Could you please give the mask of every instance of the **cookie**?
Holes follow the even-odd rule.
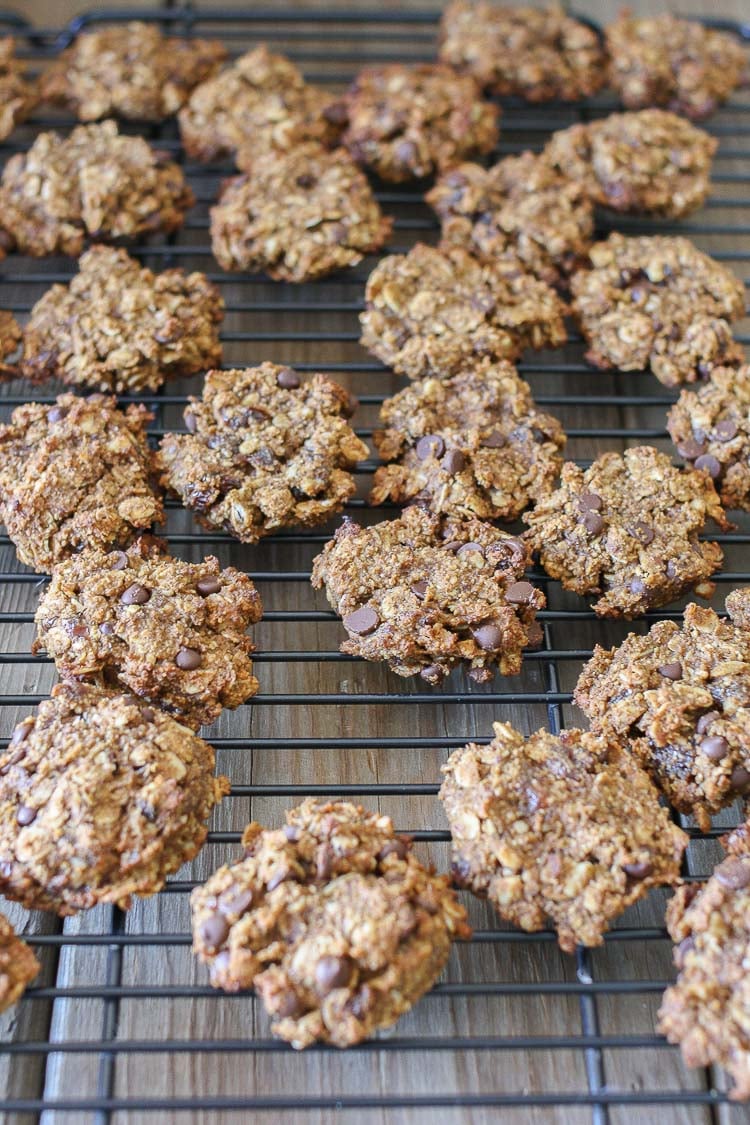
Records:
[[[18,349],[23,337],[23,333],[13,314],[5,310],[0,310],[0,379],[11,379],[18,376],[18,364],[6,362]]]
[[[359,316],[362,329],[361,344],[386,365],[412,379],[451,377],[485,356],[492,360],[517,358],[525,346],[538,349],[559,346],[567,339],[564,321],[566,306],[551,287],[527,274],[519,263],[511,260],[480,261],[458,245],[438,249],[419,242],[406,254],[390,255],[382,259],[367,280],[364,312]]]
[[[696,121],[711,115],[747,77],[748,54],[736,36],[714,29],[694,20],[680,19],[669,13],[639,19],[626,11],[606,29],[606,41],[609,53],[609,83],[627,108],[634,109],[650,106],[662,106]]]
[[[442,226],[442,245],[461,245],[477,256],[494,260],[505,257],[520,261],[529,273],[553,286],[561,285],[569,273],[578,268],[585,258],[593,236],[593,206],[582,186],[559,174],[544,160],[530,152],[508,157],[488,169],[474,163],[464,163],[444,173],[425,198],[439,215]]]
[[[39,100],[37,87],[26,78],[24,64],[15,58],[15,40],[11,37],[0,38],[0,141],[6,139],[17,125],[26,119],[36,106]]]
[[[526,738],[506,723],[494,723],[494,739],[487,745],[471,744],[454,752],[442,768],[445,775],[440,794],[451,829],[454,881],[489,900],[502,917],[527,931],[539,931],[550,918],[562,949],[572,954],[577,945],[598,946],[613,920],[655,886],[676,884],[688,838],[670,819],[646,773],[615,741],[573,728],[556,735],[541,729]]]
[[[379,250],[391,232],[392,220],[384,218],[366,178],[342,148],[330,152],[314,141],[296,146],[272,159],[251,159],[247,173],[225,181],[217,204],[210,211],[210,232],[214,257],[225,270],[266,271],[274,279],[295,282],[310,281],[358,263],[364,255]],[[242,167],[243,155],[237,158]]]
[[[711,371],[710,378],[697,391],[683,390],[677,403],[669,410],[667,428],[680,456],[688,463],[708,471],[714,481],[724,507],[750,510],[750,365],[744,365],[737,368],[717,367]]]
[[[328,144],[336,139],[341,127],[325,115],[333,96],[305,82],[299,70],[285,56],[271,53],[264,44],[242,55],[216,76],[200,84],[192,93],[188,102],[180,111],[178,117],[182,143],[188,157],[202,161],[210,161],[224,155],[230,155],[242,148],[248,159],[252,150],[261,155],[272,150],[286,150],[303,141],[315,140]]]
[[[17,936],[10,922],[0,913],[0,1012],[16,1004],[23,994],[27,986],[41,971],[41,965],[27,944]]]
[[[618,212],[651,214],[681,219],[701,206],[709,193],[711,164],[718,142],[707,133],[674,114],[657,108],[633,113],[612,114],[606,118],[553,133],[543,152],[543,157],[560,173],[579,184],[594,203]]]
[[[230,789],[226,778],[214,778],[214,751],[208,744],[158,708],[150,708],[134,697],[72,683],[58,684],[34,715],[18,725],[0,759],[0,889],[5,896],[28,907],[69,915],[103,902],[129,908],[132,895],[152,895],[164,885],[166,877],[195,856],[205,841],[210,810]]]
[[[341,510],[356,488],[351,469],[370,452],[347,423],[356,405],[347,391],[319,373],[304,382],[291,368],[265,362],[258,368],[208,372],[202,399],[192,399],[184,414],[188,434],[167,433],[162,441],[163,483],[179,496],[186,507],[196,512],[203,527],[223,529],[244,542],[254,542],[283,526],[315,526]]]
[[[286,813],[286,827],[275,831],[250,823],[243,834],[244,858],[215,872],[191,897],[194,953],[209,967],[213,986],[232,992],[252,986],[271,1017],[273,1032],[299,1050],[319,1041],[346,1048],[395,1023],[433,985],[446,964],[453,941],[470,937],[465,910],[458,902],[446,876],[438,876],[413,855],[411,838],[395,835],[391,819],[349,803],[308,800]]]
[[[707,377],[716,367],[742,363],[744,350],[732,337],[731,323],[745,316],[745,295],[743,283],[727,268],[706,255],[685,238],[665,236],[627,237],[615,232],[606,241],[595,244],[590,253],[591,268],[574,274],[571,280],[572,310],[587,344],[586,360],[601,369],[651,370],[661,382],[670,387]]]
[[[546,603],[543,593],[522,578],[529,559],[525,545],[518,539],[478,519],[457,521],[414,506],[406,509],[399,518],[363,528],[347,518],[312,565],[312,586],[325,587],[330,604],[341,617],[349,638],[340,645],[342,652],[373,661],[384,661],[398,676],[420,675],[427,683],[438,684],[454,667],[465,667],[473,680],[486,683],[498,671],[507,676],[520,672],[523,647],[539,643],[541,632],[534,616]]]
[[[384,465],[376,469],[370,499],[375,505],[390,500],[402,504],[415,500],[439,512],[460,519],[513,520],[538,497],[551,491],[561,468],[565,436],[558,420],[537,410],[529,388],[510,363],[485,361],[445,380],[431,378],[414,383],[383,403],[380,413],[381,429],[374,430],[373,439]]]
[[[154,417],[144,406],[129,405],[125,411],[116,410],[115,398],[96,394],[84,399],[69,393],[58,396],[54,405],[31,403],[15,408],[10,423],[0,426],[0,516],[20,560],[37,571],[50,572],[57,563],[87,547],[125,546],[140,532],[164,520],[162,500],[155,484],[155,462],[147,443],[146,424]]]
[[[195,199],[180,167],[149,146],[143,137],[120,135],[114,121],[76,127],[67,138],[53,132],[40,133],[29,150],[12,156],[6,163],[0,182],[0,221],[3,251],[13,250],[36,257],[52,254],[80,255],[87,240],[104,241],[145,236],[157,232],[169,233],[179,228]]]
[[[553,100],[574,101],[590,96],[603,86],[606,76],[606,57],[596,31],[586,24],[567,15],[558,7],[542,10],[520,6],[504,6],[455,0],[444,11],[441,22],[439,56],[442,61],[474,76],[483,87],[500,96],[516,95],[535,103]]]
[[[480,88],[471,76],[457,74],[451,67],[439,64],[397,64],[362,69],[335,109],[346,123],[342,141],[357,162],[367,167],[385,181],[395,183],[428,176],[463,159],[491,151],[498,140],[499,107],[481,100]]]
[[[670,620],[657,622],[646,635],[630,634],[619,647],[606,650],[597,645],[576,686],[575,701],[596,729],[623,739],[673,806],[681,812],[694,816],[702,830],[709,829],[712,817],[750,787],[750,589],[733,591],[726,601],[731,620],[723,620],[711,609],[689,604],[682,625]]]
[[[717,543],[698,538],[709,519],[725,530],[730,528],[708,472],[674,467],[667,455],[651,447],[642,446],[601,454],[586,471],[570,461],[563,466],[560,487],[523,515],[529,529],[524,535],[550,576],[560,580],[564,589],[583,595],[598,595],[593,608],[599,616],[633,618],[673,601],[692,590],[707,598],[715,588],[709,577],[722,565],[722,551]]]
[[[49,585],[41,595],[36,615],[37,638],[32,650],[47,650],[62,677],[99,685],[105,684],[129,691],[172,714],[194,730],[217,719],[223,707],[235,709],[258,690],[249,655],[254,647],[244,631],[260,619],[262,610],[259,597],[249,577],[231,567],[222,570],[213,556],[193,565],[160,552],[161,544],[144,539],[124,551],[85,550],[56,567]]]
[[[193,375],[221,362],[222,350],[218,337],[224,306],[218,289],[201,273],[185,274],[180,268],[155,274],[130,257],[124,250],[98,245],[86,252],[78,261],[78,272],[68,285],[55,284],[34,306],[24,332],[22,375],[36,382],[60,378],[65,384],[121,393],[156,391],[167,379]]]
[[[165,37],[158,24],[133,21],[127,23],[98,27],[80,34],[50,65],[40,78],[40,92],[43,100],[62,107],[76,115],[80,121],[94,121],[114,115],[129,120],[156,123],[173,114],[184,104],[193,88],[216,73],[227,54],[222,44],[214,40]]]

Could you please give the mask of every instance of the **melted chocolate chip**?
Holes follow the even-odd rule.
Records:
[[[49,422],[55,423],[65,418],[69,412],[68,407],[58,406],[54,406],[48,413],[47,417]]]
[[[480,544],[473,542],[467,542],[461,546],[457,552],[458,556],[474,553],[484,554],[484,549]]]
[[[112,560],[111,568],[118,571],[121,570],[128,569],[130,565],[130,561],[128,555],[123,551],[117,551],[110,556]]]
[[[147,707],[143,707],[140,711],[141,718],[144,722],[149,723],[155,721],[156,715],[155,711],[151,708]]]
[[[431,434],[423,436],[417,443],[415,449],[416,454],[419,460],[425,460],[431,456],[440,457],[445,448],[443,439],[438,435]]]
[[[200,668],[203,662],[203,658],[201,652],[193,648],[183,647],[178,652],[175,658],[175,663],[180,670],[188,671],[192,671]]]
[[[22,827],[27,826],[34,822],[37,816],[37,811],[25,805],[22,804],[18,807],[16,816],[17,822]]]
[[[210,916],[203,921],[200,927],[200,937],[209,949],[217,949],[223,944],[229,933],[229,927],[226,921],[222,915],[217,913]]]
[[[343,624],[348,631],[358,635],[365,636],[374,632],[378,627],[380,623],[380,619],[377,612],[373,607],[365,605],[343,617]]]
[[[196,590],[201,596],[206,597],[219,592],[221,588],[221,583],[218,578],[210,575],[199,580],[196,585]]]
[[[586,491],[581,494],[578,499],[579,507],[583,510],[601,511],[603,504],[602,498],[597,494],[590,491]]]
[[[696,732],[700,735],[704,734],[708,729],[714,720],[721,717],[720,712],[715,710],[706,713],[700,717],[696,725]]]
[[[506,601],[511,604],[518,605],[528,604],[533,600],[534,592],[534,587],[528,581],[523,580],[512,583],[506,590]]]
[[[706,471],[713,480],[717,479],[721,473],[721,464],[716,457],[710,454],[704,454],[697,458],[694,464],[694,468]]]
[[[291,989],[286,992],[281,993],[276,1001],[275,1014],[281,1018],[298,1018],[304,1011],[304,1005],[298,996]]]
[[[420,677],[426,682],[433,685],[438,684],[442,681],[447,673],[440,665],[432,664],[422,668],[419,673]]]
[[[599,512],[588,510],[583,512],[579,519],[579,521],[587,532],[594,536],[600,535],[604,529],[605,523]]]
[[[694,461],[705,452],[705,445],[693,438],[689,438],[684,442],[677,444],[677,452],[686,460]]]
[[[730,857],[721,863],[715,870],[715,877],[718,882],[733,890],[741,889],[750,884],[750,861],[744,860],[738,857]]]
[[[184,415],[184,419],[187,431],[193,435],[197,430],[197,420],[194,414],[187,410]]]
[[[507,444],[507,440],[503,434],[499,431],[495,430],[482,440],[482,447],[487,448],[502,448]]]
[[[426,595],[428,584],[426,581],[419,581],[411,585],[411,591],[419,600],[423,600]]]
[[[454,475],[462,471],[466,464],[466,460],[463,454],[457,450],[449,450],[442,459],[441,466],[449,474]]]
[[[386,842],[379,852],[377,857],[380,862],[391,854],[395,854],[399,859],[403,860],[409,852],[409,846],[408,842],[401,838],[395,838]]]
[[[352,978],[354,967],[351,958],[328,955],[320,959],[315,968],[315,979],[317,987],[321,994],[326,995],[336,988],[345,987]]]
[[[636,537],[642,544],[649,545],[655,539],[655,533],[652,527],[643,521],[638,521],[633,529]]]
[[[33,722],[29,721],[25,721],[17,726],[14,730],[12,735],[9,741],[9,745],[17,745],[23,742],[27,739],[33,728]]]
[[[732,440],[736,435],[738,431],[738,427],[735,421],[729,418],[719,420],[715,427],[715,434],[716,440],[723,442]]]
[[[125,605],[142,605],[148,602],[151,596],[151,591],[144,587],[138,584],[134,584],[129,587],[121,594],[120,599],[121,603]]]
[[[498,651],[502,646],[504,636],[502,628],[499,625],[489,622],[472,629],[472,634],[479,647],[487,651]]]
[[[682,678],[683,670],[680,662],[672,662],[658,666],[658,672],[665,678],[674,681],[680,680]]]
[[[700,751],[711,760],[716,761],[720,761],[726,756],[729,751],[729,744],[727,740],[720,736],[711,736],[703,739],[699,746]]]
[[[744,793],[750,785],[750,772],[745,768],[741,766],[737,766],[732,772],[729,779],[730,786],[733,791],[740,793]]]
[[[300,385],[300,378],[293,369],[286,367],[279,371],[276,378],[277,384],[281,389],[297,389]]]
[[[630,878],[637,880],[641,880],[647,878],[653,871],[653,864],[648,861],[641,861],[637,862],[623,864],[623,869]]]

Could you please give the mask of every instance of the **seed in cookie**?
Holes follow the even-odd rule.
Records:
[[[36,106],[39,100],[37,87],[26,77],[24,64],[15,57],[15,40],[11,37],[2,37],[0,41],[0,140],[5,140],[11,133],[16,125],[24,121]]]
[[[41,969],[41,965],[27,944],[17,936],[10,922],[0,913],[0,1012],[16,1004],[23,994],[28,984],[37,976]]]

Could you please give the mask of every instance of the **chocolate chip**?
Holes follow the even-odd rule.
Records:
[[[336,988],[345,987],[352,978],[354,968],[350,958],[328,955],[320,959],[315,968],[315,979],[318,990],[325,996]]]
[[[103,622],[99,627],[101,634],[106,635],[112,635],[114,632],[114,625],[110,622]]]
[[[694,468],[706,471],[713,480],[717,479],[721,473],[721,465],[717,458],[710,454],[704,454],[697,458],[694,464]]]
[[[192,412],[186,411],[184,415],[184,419],[187,431],[193,435],[197,429],[197,420],[195,416]]]
[[[373,607],[366,605],[346,615],[343,620],[344,627],[350,632],[364,636],[371,634],[377,629],[380,623],[379,615]]]
[[[302,832],[297,827],[290,825],[285,825],[282,830],[287,840],[291,842],[295,842],[299,840]]]
[[[47,416],[49,422],[54,423],[60,421],[66,417],[69,412],[68,407],[56,406],[49,411]]]
[[[703,739],[699,745],[700,751],[711,760],[716,761],[720,761],[726,756],[729,751],[729,744],[727,740],[720,736],[711,736]]]
[[[296,876],[293,870],[282,868],[273,874],[267,881],[266,885],[268,892],[272,891],[285,882],[290,881],[296,881]]]
[[[283,389],[297,389],[300,385],[300,379],[296,372],[291,368],[285,367],[277,373],[276,381],[278,386]]]
[[[408,843],[404,839],[396,838],[386,842],[379,852],[377,857],[380,862],[393,853],[400,859],[404,859],[408,853],[409,849]]]
[[[484,556],[484,549],[480,544],[473,542],[467,542],[460,547],[457,554],[459,556],[471,553],[477,553],[477,552]]]
[[[588,510],[580,516],[579,521],[588,533],[595,536],[600,535],[605,526],[603,518],[596,511]]]
[[[459,450],[449,450],[442,459],[441,466],[445,471],[452,475],[459,473],[464,469],[466,462],[464,455]]]
[[[446,670],[436,663],[422,668],[419,673],[420,677],[426,682],[433,685],[441,683],[446,674]]]
[[[121,570],[128,569],[130,565],[130,561],[128,555],[123,551],[117,551],[111,555],[112,561],[111,568],[114,570]]]
[[[721,717],[720,712],[715,710],[706,713],[700,717],[696,725],[696,732],[700,735],[704,734],[714,720]]]
[[[666,573],[667,577],[671,578],[675,578],[678,572],[676,564],[671,560],[669,560],[666,565]]]
[[[225,900],[223,895],[221,901],[221,907],[222,913],[226,916],[230,915],[241,916],[249,909],[253,901],[253,893],[250,888],[238,890],[234,895],[230,896]]]
[[[418,149],[414,142],[408,140],[404,140],[395,145],[394,154],[396,160],[401,163],[408,166],[414,163],[418,156]]]
[[[738,431],[738,427],[734,420],[727,418],[719,421],[715,427],[715,436],[717,440],[723,442],[732,440],[736,435]]]
[[[282,993],[276,1002],[274,1013],[281,1018],[297,1018],[304,1010],[304,1006],[302,1002],[292,990]]]
[[[594,492],[586,491],[579,496],[578,501],[579,507],[583,510],[587,510],[600,511],[603,505],[602,498]]]
[[[687,956],[695,947],[695,940],[691,937],[687,937],[680,942],[675,948],[674,953],[675,965],[679,970],[683,967]]]
[[[737,766],[732,772],[729,779],[730,786],[733,791],[740,793],[744,793],[750,784],[750,772],[742,766]]]
[[[674,681],[681,680],[683,673],[683,669],[681,663],[676,661],[658,666],[657,671],[665,678]]]
[[[134,584],[129,587],[121,594],[120,599],[121,603],[127,605],[142,605],[148,602],[151,596],[151,591],[144,587],[138,584]]]
[[[16,816],[17,822],[20,826],[27,826],[34,822],[37,816],[37,811],[23,804],[18,807]]]
[[[684,442],[677,445],[677,452],[686,460],[694,461],[705,452],[705,444],[699,442],[692,437]]]
[[[715,870],[714,874],[717,881],[729,888],[735,890],[741,889],[750,884],[750,862],[737,857],[730,857],[721,863]]]
[[[9,742],[10,745],[17,745],[23,742],[28,738],[33,726],[33,722],[29,721],[25,721],[17,726],[14,730]]]
[[[634,533],[636,537],[642,544],[647,545],[654,541],[655,533],[652,527],[643,521],[639,521],[635,524]]]
[[[463,544],[458,540],[449,540],[442,544],[443,549],[456,553],[460,549]]]
[[[637,880],[641,880],[649,876],[653,871],[653,864],[648,861],[641,861],[637,862],[623,864],[623,869],[628,876]]]
[[[495,430],[482,440],[482,447],[489,448],[502,448],[507,444],[507,440],[503,434],[499,431]]]
[[[199,580],[196,585],[196,589],[199,594],[204,597],[217,593],[221,588],[221,583],[218,578],[210,575]]]
[[[147,723],[150,723],[154,721],[156,717],[155,711],[151,708],[147,707],[143,707],[140,711],[140,714],[143,721]]]
[[[438,435],[431,434],[426,435],[419,439],[415,448],[416,454],[419,460],[425,460],[431,456],[440,457],[445,448],[443,439]]]
[[[411,591],[419,600],[423,600],[426,595],[428,584],[426,581],[419,581],[411,585]]]
[[[203,664],[203,658],[201,652],[195,649],[187,647],[182,647],[178,652],[175,658],[175,663],[180,670],[191,671],[198,669]]]
[[[200,937],[209,949],[216,950],[223,944],[229,933],[229,926],[223,916],[217,913],[210,916],[203,921],[200,927]]]
[[[644,594],[647,588],[645,583],[640,577],[636,576],[630,581],[629,586],[631,592],[638,596]]]
[[[326,880],[330,877],[333,867],[334,854],[333,850],[329,844],[324,844],[317,850],[316,861],[316,875],[317,879],[322,881]]]
[[[531,583],[523,580],[511,584],[507,589],[505,594],[506,600],[509,604],[521,605],[530,603],[533,599],[534,593],[534,588]]]
[[[503,629],[495,623],[490,622],[472,629],[472,634],[479,647],[487,651],[496,651],[501,648],[504,637]]]

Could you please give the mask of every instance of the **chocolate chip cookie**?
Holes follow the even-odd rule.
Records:
[[[23,994],[28,984],[37,976],[41,969],[41,965],[27,944],[15,934],[14,929],[4,916],[0,913],[0,1012],[16,1004]]]
[[[131,393],[156,390],[166,379],[193,375],[221,362],[222,350],[218,335],[224,307],[219,291],[201,272],[186,274],[178,268],[156,274],[140,265],[123,250],[99,245],[91,248],[79,259],[78,272],[68,285],[55,284],[34,306],[24,332],[23,375],[35,382],[58,378],[68,385]]]
[[[254,542],[283,526],[315,526],[341,510],[356,488],[350,470],[370,452],[347,423],[356,406],[349,392],[319,373],[303,381],[292,368],[266,363],[252,369],[208,372],[202,399],[192,399],[185,411],[186,434],[167,433],[162,441],[163,483],[176,493],[206,528],[221,528],[244,542]]]
[[[675,808],[696,818],[702,830],[709,829],[711,816],[750,788],[750,589],[731,592],[726,603],[731,619],[723,620],[711,609],[691,604],[685,609],[684,622],[660,621],[645,635],[630,634],[619,647],[606,650],[597,645],[592,658],[584,668],[576,688],[575,700],[597,729],[627,740],[628,745]]]
[[[386,365],[412,379],[451,377],[485,356],[492,360],[516,358],[525,347],[537,348],[555,347],[566,341],[564,317],[567,308],[552,288],[528,274],[520,263],[510,260],[480,261],[458,245],[439,249],[418,242],[406,255],[390,255],[382,259],[368,279],[365,293],[366,309],[360,316],[363,346]]]
[[[213,255],[225,270],[266,271],[273,279],[300,282],[313,280],[360,262],[364,255],[379,250],[390,234],[393,220],[384,218],[366,178],[342,147],[330,152],[313,141],[277,155],[273,162],[262,158],[250,160],[246,174],[226,180],[217,204],[211,209],[210,226]],[[243,166],[242,152],[237,160]]]
[[[0,140],[7,138],[16,126],[32,112],[39,100],[36,85],[27,79],[24,64],[15,57],[15,40],[11,37],[0,38]]]
[[[470,677],[478,682],[489,681],[498,670],[506,676],[520,672],[523,648],[540,641],[541,633],[534,616],[545,604],[544,594],[522,578],[529,559],[525,545],[520,540],[478,519],[459,521],[414,506],[405,510],[400,518],[363,528],[347,518],[313,563],[312,584],[316,589],[325,586],[330,604],[341,617],[348,636],[340,651],[374,661],[384,661],[400,676],[419,674],[427,683],[439,683],[454,667],[465,666]]]
[[[18,349],[23,337],[22,331],[13,314],[5,310],[0,310],[0,379],[8,379],[15,378],[18,374],[18,363],[7,362],[8,357],[12,356]]]
[[[562,950],[572,953],[577,945],[598,946],[612,921],[654,886],[676,884],[688,837],[672,823],[645,771],[617,743],[597,735],[572,728],[555,735],[541,729],[526,738],[507,723],[494,723],[494,740],[488,745],[471,744],[454,752],[443,769],[445,775],[440,794],[451,827],[454,877],[458,884],[489,900],[501,916],[528,931],[542,930],[547,918],[552,921]]]
[[[28,907],[69,915],[103,902],[129,908],[132,895],[151,895],[163,886],[167,876],[196,855],[205,840],[210,809],[230,790],[226,778],[214,778],[214,749],[173,718],[133,697],[72,683],[58,684],[36,713],[16,727],[8,747],[0,757],[0,889],[5,896]]]
[[[252,985],[272,1019],[272,1031],[299,1050],[320,1041],[347,1048],[396,1022],[435,982],[447,962],[453,940],[470,937],[464,908],[459,904],[447,878],[422,865],[411,850],[411,838],[395,835],[391,819],[348,803],[309,800],[286,813],[287,824],[280,830],[266,829],[254,821],[243,834],[245,858],[219,869],[191,895],[194,952],[209,968],[213,986],[232,992]]]
[[[254,647],[244,631],[260,619],[262,610],[259,597],[249,577],[231,567],[222,570],[213,556],[193,565],[162,553],[160,543],[149,538],[134,543],[127,551],[86,550],[56,567],[50,583],[41,596],[35,619],[38,636],[33,651],[46,650],[54,661],[61,676],[99,685],[108,684],[127,690],[170,713],[194,729],[214,721],[224,707],[235,709],[258,690],[249,655]]]
[[[524,515],[527,542],[538,553],[546,573],[562,582],[563,588],[584,595],[599,595],[593,607],[598,616],[633,618],[672,601],[693,590],[701,596],[709,596],[714,589],[709,577],[722,565],[722,551],[717,543],[698,539],[709,519],[725,530],[730,529],[709,474],[703,470],[674,468],[668,456],[648,446],[601,454],[586,471],[569,461],[563,467],[560,487]]]
[[[650,369],[662,383],[670,387],[707,377],[717,367],[742,363],[744,350],[732,337],[731,323],[745,315],[745,295],[743,283],[727,268],[700,251],[687,238],[660,236],[628,238],[615,232],[604,242],[595,244],[590,253],[591,268],[574,274],[571,280],[572,308],[588,346],[586,359],[596,367],[626,371]]]
[[[85,398],[63,393],[52,406],[30,402],[14,410],[10,423],[0,426],[0,516],[22,562],[41,572],[50,572],[57,563],[86,547],[125,546],[141,531],[164,519],[163,504],[155,483],[155,462],[147,443],[146,426],[153,416],[144,406],[131,405],[124,411],[117,410],[114,398],[96,394]]]
[[[552,489],[560,470],[565,436],[558,420],[537,410],[529,388],[510,363],[484,361],[447,380],[431,378],[416,382],[384,402],[379,415],[383,429],[376,429],[372,438],[385,465],[376,470],[370,500],[377,505],[389,499],[401,504],[416,500],[439,512],[461,519],[515,519],[529,504]]]

